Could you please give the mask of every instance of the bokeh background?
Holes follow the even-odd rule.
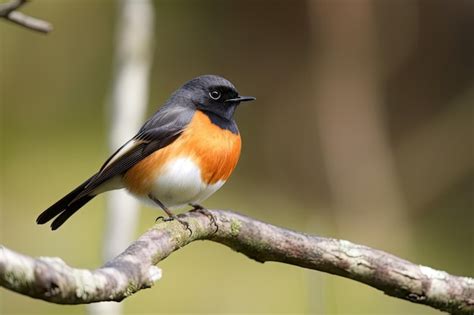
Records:
[[[241,160],[231,180],[204,204],[209,207],[232,209],[267,222],[308,233],[344,239],[385,250],[409,260],[460,275],[474,276],[473,185],[474,20],[474,2],[469,0],[343,1],[167,1],[155,1],[155,42],[148,111],[149,115],[180,85],[194,76],[208,73],[219,74],[233,81],[242,94],[257,96],[257,102],[240,107],[236,116],[244,142]],[[30,256],[60,256],[73,267],[94,268],[101,264],[101,246],[105,217],[103,196],[95,199],[56,232],[35,224],[36,215],[92,173],[108,155],[107,132],[110,121],[106,106],[112,81],[117,2],[110,0],[34,0],[21,11],[50,20],[56,29],[46,37],[0,20],[0,35],[1,171],[0,243]],[[141,291],[123,302],[126,314],[189,313],[400,314],[436,314],[430,308],[387,297],[380,292],[353,281],[278,263],[257,263],[218,244],[198,241],[175,253],[160,264],[165,276],[152,289]],[[58,306],[0,289],[0,314],[84,314],[85,306]],[[137,237],[152,225],[159,211],[145,207],[141,210]]]

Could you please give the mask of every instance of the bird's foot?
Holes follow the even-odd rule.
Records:
[[[155,223],[161,219],[164,221],[162,222],[167,222],[172,221],[176,219],[184,228],[190,232],[190,236],[192,235],[192,231],[189,227],[188,223],[180,219],[169,210],[161,201],[150,194],[150,195],[147,196],[158,205],[168,216],[169,217],[166,217],[160,216],[155,219]]]
[[[160,220],[163,220],[163,222],[168,222],[176,220],[177,221],[183,226],[185,230],[189,231],[191,237],[192,233],[192,231],[189,226],[189,224],[185,221],[178,218],[177,216],[173,215],[172,216],[166,217],[160,216],[156,218],[155,223]]]
[[[189,205],[194,208],[189,211],[194,212],[198,212],[204,214],[210,220],[211,224],[215,226],[216,230],[215,228],[214,234],[215,233],[217,232],[219,228],[217,224],[215,216],[206,208],[198,204],[189,203]]]
[[[189,231],[189,235],[190,237],[193,233],[189,226],[188,222],[182,220],[176,217],[175,218],[171,218],[171,220],[175,219],[183,226],[185,230]]]
[[[160,220],[162,220],[163,222],[167,222],[172,221],[176,218],[173,216],[166,217],[162,216],[158,216],[155,220],[155,224],[156,223]]]

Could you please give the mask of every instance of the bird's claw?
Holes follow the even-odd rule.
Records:
[[[189,204],[194,208],[189,211],[196,212],[198,212],[203,214],[210,220],[211,224],[215,226],[216,230],[215,228],[214,234],[215,233],[217,232],[219,228],[217,224],[215,216],[206,208],[198,204]]]
[[[184,228],[185,230],[189,231],[190,234],[189,235],[190,237],[193,233],[191,229],[190,230],[189,224],[185,221],[179,219],[179,218],[176,217],[171,219],[176,219]]]
[[[188,223],[187,222],[180,219],[176,216],[172,216],[166,217],[160,216],[156,218],[155,223],[160,220],[163,220],[163,222],[168,222],[176,220],[177,221],[183,226],[185,230],[189,231],[191,237],[192,233],[192,231],[190,228]]]

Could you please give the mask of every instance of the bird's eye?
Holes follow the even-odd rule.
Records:
[[[221,93],[219,91],[215,90],[214,90],[210,92],[209,91],[209,95],[213,100],[217,100],[221,97]]]

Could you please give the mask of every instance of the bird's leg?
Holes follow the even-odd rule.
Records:
[[[184,228],[190,232],[190,235],[192,235],[192,231],[189,227],[188,223],[180,219],[167,208],[161,201],[154,197],[151,194],[147,196],[162,209],[168,216],[167,218],[166,218],[162,216],[157,217],[155,221],[156,223],[159,219],[163,219],[164,222],[167,222],[172,221],[176,219],[178,222],[182,224]]]
[[[199,204],[195,203],[189,203],[189,207],[190,205],[193,209],[189,210],[192,211],[193,211],[201,213],[205,215],[210,220],[211,224],[215,226],[216,228],[217,229],[213,232],[216,233],[218,230],[218,226],[215,218],[209,210],[203,206]]]
[[[159,206],[168,216],[167,218],[160,216],[155,220],[155,222],[160,219],[163,219],[165,222],[174,220],[176,217],[161,201],[156,198],[152,197],[154,196],[149,195],[149,198]]]

